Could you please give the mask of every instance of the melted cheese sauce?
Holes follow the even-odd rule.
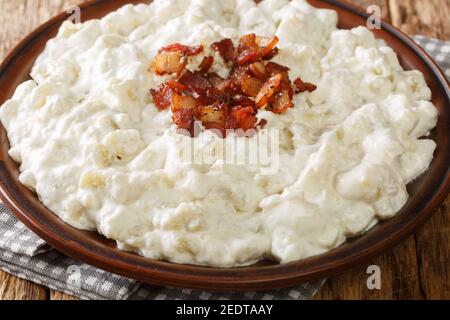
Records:
[[[250,264],[264,257],[285,263],[325,252],[343,243],[346,238],[363,233],[379,221],[395,215],[408,199],[406,185],[428,169],[436,144],[425,138],[437,123],[437,112],[430,102],[431,94],[420,71],[403,71],[394,51],[364,27],[348,30],[338,30],[336,12],[316,9],[302,0],[287,1],[266,0],[256,6],[252,0],[165,0],[146,5],[126,6],[100,20],[94,20],[81,24],[64,23],[55,39],[51,39],[33,67],[31,80],[20,85],[12,98],[0,108],[0,118],[8,133],[11,157],[20,164],[20,181],[36,192],[45,205],[67,223],[79,229],[94,230],[117,242],[121,249],[133,251],[150,258],[183,263],[227,267]],[[187,44],[209,44],[227,37],[236,41],[245,33],[280,37],[280,53],[274,60],[291,68],[291,78],[301,75],[304,80],[319,85],[315,92],[296,95],[294,108],[280,116],[261,110],[258,116],[268,120],[267,128],[279,131],[279,170],[270,175],[262,174],[262,165],[228,165],[216,152],[210,151],[211,163],[200,165],[182,161],[179,150],[192,139],[177,134],[169,111],[158,112],[147,91],[165,80],[152,74],[149,67],[159,47],[176,42]],[[210,132],[204,132],[193,153],[201,153],[221,145],[224,141]],[[225,76],[226,68],[217,54],[215,71]],[[257,136],[246,140],[256,146]],[[225,139],[226,145],[235,137]]]

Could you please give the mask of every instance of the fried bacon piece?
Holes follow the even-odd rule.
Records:
[[[279,50],[276,46],[275,48],[270,51],[267,55],[263,57],[263,60],[269,60],[273,59],[277,54],[278,56]]]
[[[165,84],[171,88],[171,89],[181,91],[186,91],[188,88],[184,85],[177,81],[172,79],[170,79],[166,81]]]
[[[273,53],[272,51],[275,47],[279,40],[275,35],[273,38],[259,38],[254,34],[249,34],[244,36],[240,39],[240,43],[238,49],[238,53],[237,62],[239,65],[243,65],[257,61],[264,58],[266,56]],[[261,46],[257,43],[260,42]]]
[[[265,83],[261,80],[257,78],[253,77],[247,73],[245,73],[243,77],[241,85],[242,91],[245,95],[252,97],[256,97],[260,91],[264,84]]]
[[[197,96],[201,96],[206,95],[208,89],[211,88],[211,85],[207,78],[203,73],[199,72],[192,72],[188,70],[185,70],[183,74],[181,76],[179,80],[179,82],[187,87],[190,92]]]
[[[270,74],[267,69],[264,63],[258,61],[253,63],[249,66],[250,70],[254,76],[261,80],[265,80],[270,77]]]
[[[171,109],[173,121],[179,129],[185,129],[193,137],[195,121],[199,121],[207,129],[216,129],[225,137],[228,129],[247,131],[251,129],[263,128],[267,123],[266,119],[257,120],[258,109],[264,108],[277,114],[283,113],[294,106],[292,100],[295,93],[317,90],[315,85],[304,81],[299,77],[292,82],[289,76],[290,69],[277,63],[270,61],[278,52],[276,45],[280,39],[276,38],[259,37],[254,34],[250,34],[242,36],[236,49],[231,39],[225,39],[211,44],[211,49],[219,53],[230,69],[227,77],[223,78],[216,73],[210,71],[214,63],[214,56],[210,55],[204,56],[197,70],[193,72],[187,68],[189,57],[203,52],[203,46],[187,46],[177,43],[161,48],[152,63],[152,69],[157,75],[172,74],[175,78],[167,80],[157,88],[149,91],[157,108],[161,110]],[[243,133],[248,137],[255,132],[251,133]]]
[[[189,56],[193,56],[203,52],[203,46],[196,46],[192,47],[183,45],[178,43],[175,43],[160,49],[155,57],[152,62],[152,69],[157,75],[174,74],[179,75],[183,71],[186,66],[188,61],[187,58]]]
[[[177,52],[182,54],[186,56],[194,56],[199,54],[203,52],[203,48],[204,49],[202,45],[196,46],[187,46],[182,44],[176,43],[169,45],[161,48],[158,52],[158,53],[171,52]]]
[[[204,127],[209,130],[214,129],[220,132],[220,135],[223,139],[226,135],[226,123],[228,112],[228,105],[215,100],[212,104],[206,104],[197,106],[195,110],[195,116],[197,120],[201,121]]]
[[[305,82],[300,78],[302,77],[299,77],[295,79],[294,82],[295,85],[298,90],[297,91],[298,93],[302,93],[307,91],[310,92],[314,92],[317,88],[317,86],[311,83]]]
[[[233,97],[232,97],[230,101],[230,105],[233,106],[250,106],[254,107],[255,105],[255,103],[253,99],[244,95],[237,95]]]
[[[266,119],[262,119],[257,123],[257,127],[262,128],[263,128],[267,125],[268,121]]]
[[[177,92],[174,92],[172,96],[171,106],[172,112],[176,112],[182,110],[190,109],[194,109],[197,107],[198,103],[193,97],[183,95]]]
[[[225,99],[228,99],[233,96],[242,94],[242,79],[232,76],[228,78],[223,80],[217,87],[217,89]]]
[[[254,34],[249,34],[242,37],[241,36],[240,42],[238,48],[238,52],[237,63],[242,66],[243,65],[256,61],[258,58],[258,54],[260,49],[256,42],[256,35]]]
[[[231,70],[228,78],[223,80],[222,82],[218,83],[217,88],[222,94],[228,101],[230,97],[243,94],[242,89],[243,91],[243,81],[245,76],[248,71],[247,67],[234,66]]]
[[[249,106],[237,106],[232,109],[228,116],[227,121],[227,129],[241,129],[245,131],[255,128],[257,123],[256,111],[253,107]]]
[[[279,87],[281,83],[282,78],[282,74],[276,74],[276,75],[272,77],[266,81],[257,95],[255,100],[257,109],[258,108],[262,108],[268,105],[270,97],[271,98],[272,97]]]
[[[274,95],[271,100],[272,111],[275,113],[280,114],[286,111],[290,108],[293,107],[293,103],[290,96],[289,97],[289,92],[286,90],[282,90]]]
[[[207,74],[207,78],[212,87],[216,87],[224,81],[217,73],[211,72]]]
[[[266,64],[266,68],[270,75],[273,76],[277,74],[282,74],[283,77],[288,78],[290,69],[287,67],[286,67],[274,62],[269,62]]]
[[[192,131],[194,125],[195,119],[195,110],[193,109],[184,109],[174,112],[172,118],[174,122],[178,127],[178,128],[187,130]]]
[[[199,66],[199,72],[203,73],[207,73],[212,66],[214,62],[214,57],[212,56],[205,56]]]
[[[211,105],[205,105],[196,107],[196,118],[200,120],[204,125],[209,124],[214,124],[218,127],[225,128],[228,111],[228,106],[224,103],[216,102]]]
[[[280,39],[276,36],[275,36],[271,38],[261,37],[257,37],[257,42],[261,49],[260,50],[259,55],[261,59],[263,59],[269,55],[273,55],[277,44],[278,44],[279,40]]]
[[[280,74],[282,77],[278,91],[275,95],[275,97],[271,99],[272,111],[276,113],[281,113],[293,106],[291,101],[294,95],[294,90],[292,87],[292,83],[289,77],[289,68],[273,62],[267,62],[266,68],[271,75],[275,75]],[[286,100],[289,99],[289,101]]]
[[[155,73],[159,75],[172,74],[180,74],[187,64],[187,60],[185,56],[181,53],[177,52],[163,52],[154,57],[152,64],[152,69]]]
[[[172,88],[165,83],[163,83],[156,89],[152,89],[151,88],[150,93],[153,99],[155,106],[160,110],[164,110],[170,107],[172,103],[172,98],[174,91]]]
[[[237,56],[237,53],[234,45],[231,39],[224,39],[218,42],[214,42],[211,46],[211,48],[215,51],[217,51],[224,60],[226,62],[234,62]]]

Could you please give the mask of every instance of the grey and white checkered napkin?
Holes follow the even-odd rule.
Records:
[[[269,292],[225,293],[214,293],[185,289],[165,288],[147,285],[128,278],[112,274],[71,259],[52,249],[14,217],[4,205],[0,203],[0,268],[7,272],[50,288],[86,299],[155,299],[159,300],[174,299],[198,300],[221,299],[234,299],[239,300],[246,299],[295,299],[295,300],[312,298],[325,281],[304,284],[294,288]],[[450,43],[419,36],[413,38],[432,55],[443,69],[446,75],[450,78]]]
[[[436,39],[430,38],[423,36],[419,35],[412,38],[431,55],[439,65],[444,72],[447,78],[450,79],[450,41],[443,41]]]

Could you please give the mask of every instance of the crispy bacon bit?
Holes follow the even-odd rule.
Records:
[[[197,106],[211,105],[215,103],[216,101],[220,101],[220,99],[215,97],[203,96],[199,96],[201,97],[196,98]]]
[[[260,91],[264,83],[264,82],[257,78],[253,77],[250,75],[246,73],[243,77],[241,85],[242,87],[242,92],[246,95],[252,97],[256,97]]]
[[[199,106],[196,110],[196,118],[200,120],[205,124],[214,124],[223,128],[225,127],[226,121],[226,116],[228,112],[228,107],[225,103],[215,102],[214,104],[210,105]]]
[[[152,63],[152,69],[155,73],[159,75],[172,74],[178,74],[186,67],[187,61],[185,57],[182,53],[176,52],[162,52],[157,55],[154,59]]]
[[[257,122],[256,113],[255,109],[250,106],[243,107],[245,106],[238,106],[233,108],[230,113],[227,120],[227,129],[241,129],[245,131],[255,128]]]
[[[259,54],[260,58],[263,58],[270,54],[274,53],[272,52],[275,48],[279,41],[279,38],[275,36],[271,38],[257,38],[257,40],[260,44],[261,48]]]
[[[164,110],[170,107],[172,102],[172,95],[173,97],[174,90],[165,83],[163,83],[156,89],[151,89],[150,92],[152,96],[154,102],[156,106],[159,110]]]
[[[243,65],[257,61],[264,58],[266,56],[273,53],[275,47],[279,40],[278,37],[268,38],[258,37],[254,34],[250,34],[242,37],[238,49],[238,56],[237,61],[239,65]]]
[[[282,75],[281,74],[277,74],[269,79],[267,81],[263,86],[257,95],[255,100],[257,108],[261,108],[267,106],[269,102],[269,100],[274,94],[280,85],[282,79]]]
[[[224,79],[221,78],[217,73],[211,72],[210,73],[206,73],[208,74],[206,75],[208,80],[211,85],[211,86],[216,87],[221,83],[222,83]]]
[[[237,53],[233,43],[231,39],[224,39],[218,42],[214,42],[211,46],[211,48],[215,51],[217,51],[224,60],[226,62],[234,62],[237,56]]]
[[[262,128],[263,128],[267,125],[268,121],[266,119],[262,119],[258,122],[257,127]]]
[[[186,86],[190,92],[192,92],[194,95],[199,96],[206,95],[208,89],[211,88],[211,85],[206,77],[202,73],[198,72],[192,72],[188,70],[185,70],[185,71],[182,75],[179,80],[179,82]]]
[[[307,91],[310,92],[314,92],[317,88],[317,86],[311,83],[305,82],[300,78],[302,77],[299,77],[294,80],[294,83],[298,90],[297,91],[298,93],[302,93]]]
[[[252,106],[252,108],[255,104],[254,100],[252,98],[242,95],[238,95],[233,97],[232,96],[231,102],[230,102],[232,106]]]
[[[239,65],[244,65],[248,63],[250,63],[257,60],[258,59],[258,55],[257,51],[250,50],[246,50],[239,54],[238,58],[237,60]]]
[[[244,77],[244,76],[248,71],[248,67],[237,66],[233,68],[232,68],[230,77],[228,78],[234,81],[236,83],[241,83]]]
[[[288,74],[290,70],[288,67],[286,67],[274,62],[269,62],[266,64],[266,68],[271,75],[272,76],[276,75],[277,74],[282,74],[284,78],[288,77]]]
[[[211,49],[218,52],[230,68],[228,77],[224,79],[217,74],[210,71],[214,63],[214,56],[204,56],[197,71],[191,71],[186,68],[189,56],[196,55],[203,51],[203,46],[186,46],[178,43],[170,45],[160,49],[152,64],[153,71],[158,75],[173,74],[177,78],[169,79],[157,88],[150,91],[157,108],[161,110],[171,108],[174,123],[181,129],[188,130],[190,136],[194,135],[194,123],[199,120],[206,129],[217,129],[225,138],[227,129],[248,131],[242,135],[248,137],[255,133],[248,133],[250,129],[262,128],[268,124],[265,119],[257,120],[258,109],[264,108],[277,114],[281,114],[294,106],[292,100],[295,93],[316,90],[316,86],[310,83],[305,82],[299,77],[294,82],[296,92],[292,82],[289,77],[289,68],[268,60],[272,59],[278,52],[276,45],[280,39],[276,37],[269,38],[263,37],[257,37],[254,33],[242,36],[236,49],[231,39],[224,39],[211,45]]]
[[[207,73],[212,66],[214,62],[214,57],[212,56],[205,56],[199,66],[199,72],[203,73]]]
[[[161,48],[158,52],[158,53],[169,52],[177,52],[187,56],[192,56],[197,55],[203,52],[203,47],[202,45],[196,46],[187,46],[182,44],[176,43],[169,45]]]
[[[238,48],[238,52],[237,63],[242,66],[243,65],[256,61],[258,58],[259,47],[256,42],[256,35],[254,34],[249,34],[242,37],[241,36],[240,42]]]
[[[196,46],[192,47],[184,45],[177,43],[161,48],[158,53],[153,60],[152,65],[152,69],[157,75],[174,74],[179,75],[186,66],[188,61],[186,57],[197,55],[203,51],[203,46]]]
[[[253,62],[249,67],[251,71],[254,76],[261,80],[266,80],[270,75],[265,66],[264,63],[260,62]]]
[[[165,82],[165,83],[167,86],[174,90],[182,91],[186,91],[187,89],[187,87],[179,82],[175,80],[171,79],[170,79]]]
[[[191,131],[193,127],[195,119],[194,110],[195,109],[181,109],[181,110],[174,112],[172,118],[175,124],[181,129],[183,129]]]
[[[275,48],[273,49],[267,54],[263,57],[263,60],[269,60],[273,59],[277,54],[278,56],[279,50],[278,48]]]
[[[289,95],[289,93],[287,90],[283,90],[275,95],[273,97],[271,105],[272,105],[272,111],[275,113],[280,114],[286,111],[293,106],[293,104]]]
[[[189,96],[183,96],[182,94],[178,93],[174,93],[172,97],[171,108],[173,113],[182,110],[189,109],[193,109],[197,106],[197,102],[193,97]]]
[[[242,84],[243,73],[236,73],[234,74],[233,74],[228,78],[224,80],[218,85],[217,89],[224,94],[229,97],[230,96],[238,95],[242,93],[242,88],[241,84]]]

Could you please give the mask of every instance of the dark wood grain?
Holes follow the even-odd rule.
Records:
[[[373,290],[368,290],[365,284],[367,277],[365,265],[346,272],[329,280],[317,297],[327,299],[368,299],[391,298],[427,298],[431,299],[442,298],[450,299],[450,284],[449,255],[450,250],[449,229],[450,223],[449,198],[446,205],[442,206],[438,213],[418,231],[416,235],[369,263],[380,265],[382,273],[382,287],[381,291]],[[373,4],[381,5],[383,17],[387,20],[393,18],[393,23],[404,31],[411,34],[420,33],[444,39],[449,39],[450,26],[449,11],[450,5],[449,1],[443,0],[432,1],[428,0],[417,1],[411,0],[353,0],[351,1],[364,7]],[[0,0],[0,22],[2,26],[0,30],[0,61],[4,55],[17,41],[42,22],[76,1],[56,0]],[[39,293],[42,288],[26,281],[17,279],[17,285],[14,277],[0,272],[0,298],[40,298],[67,299],[66,295],[54,292],[50,295]],[[30,292],[29,294],[12,294],[9,292],[22,292],[15,290],[16,286]]]
[[[407,34],[422,34],[445,40],[450,40],[450,1],[446,0],[389,0],[390,15],[392,20],[393,25],[399,28]]]
[[[450,196],[439,210],[438,214],[434,215],[415,235],[417,246],[417,253],[420,270],[420,280],[426,299],[450,299],[450,274],[449,270],[450,262]]]
[[[6,273],[7,272],[0,271],[0,300],[46,300],[48,297],[48,290],[41,286],[35,284],[29,281],[18,278]]]
[[[408,239],[379,257],[366,264],[353,269],[338,276],[328,280],[323,288],[317,295],[315,299],[319,300],[324,299],[361,299],[365,300],[378,299],[423,299],[424,297],[420,286],[419,271],[415,247],[415,241]],[[370,290],[366,285],[368,277],[367,267],[371,265],[376,265],[380,267],[381,273],[381,288]]]
[[[50,295],[50,300],[79,300],[79,299],[73,296],[63,293],[57,291],[51,290]]]
[[[393,275],[397,285],[392,289],[400,293],[402,288],[408,288],[413,278],[414,288],[418,282],[420,290],[414,289],[405,298],[450,299],[450,212],[449,208],[450,202],[450,197],[448,197],[445,204],[439,210],[439,214],[434,215],[417,233],[406,241],[407,245],[402,244],[400,253],[395,247],[396,255],[409,257],[413,256],[417,257],[417,262],[410,258],[408,264],[401,263],[398,267],[396,259],[389,259],[393,252],[388,252],[373,261],[373,264],[380,265],[381,270],[398,270]],[[369,5],[374,4],[380,5],[384,17],[388,22],[391,17],[392,23],[406,33],[411,34],[421,34],[445,40],[450,39],[450,21],[449,17],[450,1],[442,0],[433,1],[397,0],[382,1],[362,0],[352,0],[352,2],[365,8]],[[329,280],[326,286],[316,298],[370,299],[387,298],[389,294],[382,288],[381,292],[367,290],[365,283],[367,276],[365,268],[361,267]],[[388,288],[392,281],[392,277],[382,277],[383,288]]]

